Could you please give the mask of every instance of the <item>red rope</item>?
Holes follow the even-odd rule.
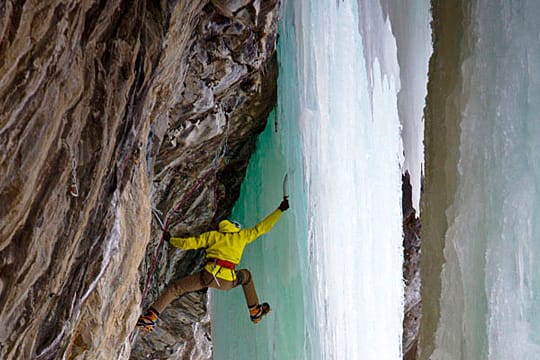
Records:
[[[142,295],[141,306],[143,306],[150,282],[156,267],[157,260],[161,251],[165,238],[165,233],[174,214],[177,214],[180,209],[184,204],[199,188],[206,180],[210,175],[216,172],[215,167],[207,172],[204,176],[202,176],[191,190],[191,191],[184,195],[184,196],[178,204],[168,216],[164,225],[162,229],[162,233],[161,237],[160,242],[156,250],[146,282],[144,290]],[[214,193],[216,188],[214,184]],[[216,201],[214,198],[214,204]],[[216,182],[217,184],[217,177]]]

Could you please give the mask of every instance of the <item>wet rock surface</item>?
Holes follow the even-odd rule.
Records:
[[[144,300],[140,297],[152,258],[159,241],[160,229],[152,219],[152,208],[160,211],[174,234],[206,231],[227,214],[235,200],[258,132],[264,128],[267,115],[275,101],[276,60],[275,47],[279,3],[272,1],[66,1],[7,1],[0,3],[0,170],[0,320],[0,359],[31,359],[212,358],[205,293],[194,293],[179,300],[164,314],[160,335],[131,337],[142,300],[148,305],[168,280],[198,269],[204,256],[198,252],[181,252],[164,246]],[[191,196],[173,217],[168,214],[188,192]]]
[[[402,193],[403,231],[404,235],[403,242],[404,255],[403,274],[405,286],[404,293],[404,314],[402,343],[403,355],[403,360],[413,360],[417,358],[417,351],[420,323],[422,312],[420,267],[421,243],[420,233],[421,227],[421,221],[412,205],[412,188],[409,174],[405,173],[402,178]]]

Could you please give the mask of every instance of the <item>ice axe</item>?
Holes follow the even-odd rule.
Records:
[[[284,200],[288,198],[288,193],[287,189],[288,181],[288,174],[286,173],[283,180],[282,186],[283,198]]]

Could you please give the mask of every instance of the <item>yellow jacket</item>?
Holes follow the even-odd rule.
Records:
[[[194,237],[183,238],[171,237],[169,242],[174,246],[186,250],[206,248],[206,257],[224,260],[231,262],[237,265],[240,263],[245,246],[253,241],[260,236],[270,231],[280,218],[282,211],[277,209],[261,221],[255,227],[241,230],[228,220],[224,220],[219,223],[219,231],[209,231]],[[212,263],[208,263],[204,268],[218,278],[231,281],[235,280],[236,276],[235,272],[229,269],[222,268]]]

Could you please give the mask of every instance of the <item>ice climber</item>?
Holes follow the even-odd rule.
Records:
[[[171,237],[170,233],[166,232],[164,237],[172,246],[186,250],[205,248],[207,262],[203,269],[193,274],[182,278],[170,284],[149,308],[146,313],[139,318],[137,326],[148,332],[152,331],[156,325],[160,313],[176,298],[184,294],[210,287],[221,290],[229,290],[242,284],[244,294],[247,304],[251,321],[256,324],[271,310],[268,302],[260,305],[250,271],[246,269],[235,270],[235,268],[240,262],[245,246],[272,229],[279,219],[283,212],[289,208],[288,200],[285,196],[278,208],[270,214],[253,228],[242,229],[238,223],[228,220],[220,221],[218,231],[208,231],[197,236],[184,238],[176,237]]]

